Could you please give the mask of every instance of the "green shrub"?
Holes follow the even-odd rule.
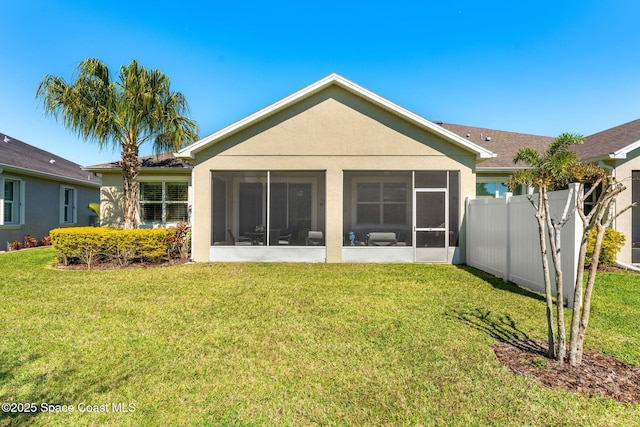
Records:
[[[624,234],[612,228],[607,228],[604,235],[599,260],[599,264],[610,265],[615,263],[617,259],[617,255],[620,251],[626,240]],[[587,245],[587,250],[585,260],[585,266],[587,267],[591,265],[592,261],[592,256],[595,244],[596,234],[597,232],[595,228],[590,233]]]
[[[89,270],[97,263],[111,261],[125,266],[135,259],[155,262],[167,255],[167,247],[166,238],[170,231],[166,228],[125,230],[102,227],[77,227],[56,229],[51,231],[51,243],[56,252],[58,260],[65,265],[76,263],[84,263]]]

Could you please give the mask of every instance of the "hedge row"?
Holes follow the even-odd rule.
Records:
[[[59,261],[65,265],[83,263],[90,269],[97,263],[104,262],[116,262],[121,265],[126,265],[135,260],[152,261],[157,261],[168,255],[167,236],[174,234],[176,230],[162,228],[125,230],[112,228],[96,227],[78,227],[74,228],[63,228],[52,230],[50,234],[52,245],[56,252]]]

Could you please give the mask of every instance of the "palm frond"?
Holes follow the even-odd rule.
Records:
[[[576,133],[563,133],[555,139],[550,145],[546,151],[546,156],[549,157],[561,152],[568,150],[571,145],[578,145],[583,144],[585,138],[581,135]]]
[[[539,167],[543,160],[542,156],[534,149],[529,147],[521,148],[517,151],[513,161],[516,164],[521,162],[525,164],[530,167]]]
[[[169,78],[157,69],[148,69],[134,60],[129,64],[120,67],[117,81],[112,81],[109,69],[101,60],[89,58],[79,63],[75,71],[75,80],[68,84],[60,77],[48,75],[43,78],[36,92],[36,97],[41,100],[46,114],[52,116],[70,130],[84,139],[94,141],[101,146],[109,145],[122,148],[123,158],[136,158],[140,144],[153,141],[155,151],[176,150],[197,139],[197,125],[195,121],[187,117],[188,107],[185,97],[179,92],[171,91]],[[128,182],[128,175],[133,181],[137,175],[137,167],[132,165],[125,178],[125,188],[137,188],[134,182]],[[133,194],[125,194],[124,205],[138,202]],[[126,210],[125,226],[130,225],[135,214]]]

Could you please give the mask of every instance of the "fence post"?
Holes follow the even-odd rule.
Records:
[[[509,281],[511,266],[511,248],[512,244],[511,239],[511,207],[510,200],[512,195],[511,191],[504,194],[506,214],[506,227],[505,240],[506,238],[505,247],[505,268],[502,277],[505,282]]]
[[[471,265],[471,252],[470,248],[472,243],[472,238],[471,234],[473,230],[473,224],[471,224],[470,205],[471,198],[468,195],[465,199],[465,207],[466,221],[465,228],[466,226],[465,234],[466,238],[465,239],[465,262],[467,265]]]

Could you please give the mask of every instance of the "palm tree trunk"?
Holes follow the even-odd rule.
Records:
[[[138,174],[138,148],[137,144],[128,141],[123,144],[122,159],[123,186],[124,192],[123,197],[124,229],[133,229],[137,228],[139,215],[138,209],[139,189],[137,180]]]

